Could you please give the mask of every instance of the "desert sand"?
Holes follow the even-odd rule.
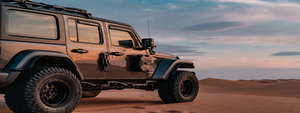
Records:
[[[111,90],[103,91],[95,98],[87,98],[83,99],[73,113],[300,113],[300,80],[288,79],[290,80],[243,80],[235,81],[207,78],[209,79],[200,80],[200,91],[197,98],[192,102],[167,104],[161,101],[158,95],[157,91],[146,91],[133,89],[119,90]],[[12,113],[5,104],[4,95],[0,95],[0,113]]]

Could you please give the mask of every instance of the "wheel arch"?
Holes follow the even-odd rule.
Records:
[[[26,50],[28,51],[23,51],[14,56],[10,62],[5,66],[4,70],[15,71],[22,71],[30,68],[42,66],[45,67],[58,67],[65,68],[74,73],[81,81],[85,79],[84,78],[81,72],[78,67],[75,63],[70,56],[64,53],[48,51],[30,51]]]
[[[195,64],[191,61],[186,60],[170,59],[165,59],[161,60],[158,66],[152,76],[152,79],[159,80],[164,80],[168,78],[170,74],[171,75],[174,74],[178,68],[195,68],[194,65]]]

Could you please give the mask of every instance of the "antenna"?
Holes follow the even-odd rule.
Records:
[[[150,39],[150,29],[149,18],[148,20],[148,33]]]

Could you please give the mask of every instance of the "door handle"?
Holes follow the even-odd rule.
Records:
[[[80,49],[74,49],[70,51],[72,52],[81,54],[85,53],[88,53],[89,51],[88,50]]]
[[[111,52],[110,55],[121,56],[123,56],[125,54],[121,52]]]

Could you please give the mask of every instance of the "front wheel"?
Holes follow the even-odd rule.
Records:
[[[199,87],[198,79],[196,78],[195,73],[187,71],[177,71],[174,75],[170,75],[168,79],[165,81],[159,81],[161,82],[159,87],[158,90],[159,95],[162,100],[167,103],[171,103],[186,102],[192,101],[196,98],[198,93]]]
[[[81,98],[81,91],[82,89],[81,84],[77,77],[71,72],[65,69],[56,67],[51,67],[47,68],[38,68],[26,70],[22,72],[14,82],[6,88],[5,95],[5,99],[8,106],[12,111],[16,113],[31,112],[35,113],[40,112],[58,112],[69,113],[73,111],[78,105]]]

